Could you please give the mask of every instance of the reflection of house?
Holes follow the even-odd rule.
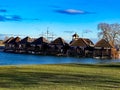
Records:
[[[112,58],[112,51],[113,47],[110,43],[103,39],[99,40],[101,41],[98,41],[94,47],[94,53],[93,57],[98,58]]]
[[[87,56],[88,56],[88,57],[92,55],[93,51],[93,46],[94,46],[93,42],[89,39],[81,38],[78,39],[73,41],[70,45],[72,48],[73,46],[73,50],[70,51],[75,51],[71,53],[74,54],[78,56],[84,56],[82,57]]]

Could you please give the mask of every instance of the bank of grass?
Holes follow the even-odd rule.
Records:
[[[120,90],[120,64],[99,65],[91,65],[73,64],[64,64],[60,65],[37,65],[19,66],[0,66],[0,90]]]

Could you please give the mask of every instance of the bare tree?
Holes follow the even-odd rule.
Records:
[[[115,45],[120,43],[120,24],[117,23],[113,24],[101,23],[99,24],[98,25],[98,30],[102,30],[98,33],[98,37],[104,39],[109,42],[111,42],[111,44]]]

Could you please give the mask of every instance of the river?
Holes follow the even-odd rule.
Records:
[[[108,59],[104,60],[89,58],[79,58],[69,57],[65,57],[49,56],[34,55],[22,54],[18,54],[10,53],[0,52],[0,65],[21,65],[36,64],[59,64],[72,63],[87,64],[98,64],[111,63],[120,62],[120,60],[116,60],[114,59],[110,60]]]

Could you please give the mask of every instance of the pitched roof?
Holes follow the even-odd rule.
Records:
[[[84,38],[84,39],[88,45],[94,45],[94,44],[90,39]]]
[[[23,39],[18,43],[23,44],[25,44],[30,43],[34,40],[29,37],[26,37]]]
[[[96,43],[94,47],[101,47],[108,48],[112,48],[112,45],[109,45],[111,44],[104,39],[102,39]]]
[[[89,46],[87,42],[82,38],[79,38],[79,39],[72,42],[71,45],[72,46],[78,46],[85,47]]]
[[[79,38],[79,39],[72,42],[71,41],[71,46],[78,46],[85,47],[90,46],[95,44],[89,39],[85,38]]]
[[[58,38],[51,42],[51,44],[58,45],[64,45],[68,43],[63,39],[60,37],[58,37]]]
[[[46,43],[46,44],[50,42],[46,39],[47,38],[41,37],[37,39],[32,42],[32,44],[37,44],[35,45],[44,44]]]
[[[20,42],[21,38],[20,40],[20,37],[17,37],[13,39],[8,43],[10,44],[14,44]]]
[[[76,32],[73,36],[72,34],[72,37],[79,37],[79,36]]]
[[[13,39],[15,38],[13,37],[11,37],[4,41],[5,44],[8,43]]]

